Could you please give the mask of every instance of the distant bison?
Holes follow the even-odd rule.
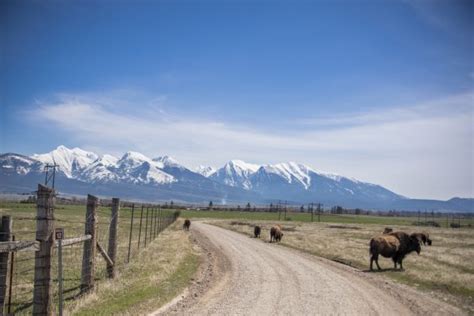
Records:
[[[273,226],[270,231],[270,242],[274,241],[277,242],[281,241],[283,235],[280,224],[275,226]]]
[[[393,232],[393,229],[388,227],[386,227],[383,232],[383,234],[387,234]]]
[[[373,270],[373,262],[375,261],[378,269],[381,269],[378,263],[378,256],[381,255],[387,258],[392,258],[395,270],[397,267],[397,262],[400,266],[400,269],[403,270],[402,262],[406,255],[414,251],[415,251],[419,254],[421,250],[420,244],[417,238],[409,235],[403,232],[392,232],[392,233],[380,235],[371,239],[370,244],[370,252],[371,256],[370,261],[370,270]]]
[[[427,245],[426,244],[430,246],[432,245],[432,241],[429,237],[429,234],[425,232],[421,232],[423,233],[414,233],[409,236],[411,236],[417,238],[418,241],[423,243],[423,245]]]
[[[191,225],[191,221],[189,219],[185,219],[183,226],[183,229],[189,231],[190,225]]]
[[[255,238],[259,238],[261,233],[261,227],[259,226],[255,226],[254,229],[254,234]]]

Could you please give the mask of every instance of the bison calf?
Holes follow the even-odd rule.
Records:
[[[400,269],[403,270],[402,262],[406,255],[414,251],[415,251],[419,254],[421,250],[420,244],[417,238],[409,235],[403,232],[391,232],[393,233],[385,234],[372,238],[370,242],[370,252],[371,256],[370,261],[370,270],[373,270],[373,262],[375,262],[379,270],[381,269],[378,263],[378,256],[381,255],[387,258],[392,258],[395,270],[398,264],[400,265]]]
[[[191,225],[191,221],[189,219],[185,219],[183,226],[183,229],[189,231],[190,225]]]
[[[255,226],[254,229],[254,234],[255,238],[259,238],[261,233],[261,227],[259,226]]]
[[[274,241],[277,242],[281,241],[283,234],[281,230],[281,226],[279,225],[275,226],[273,226],[270,231],[270,242]]]

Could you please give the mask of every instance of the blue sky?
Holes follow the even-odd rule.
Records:
[[[474,195],[473,146],[473,120],[474,72],[473,59],[474,7],[472,1],[132,1],[2,1],[0,5],[1,47],[1,107],[0,152],[17,152],[27,154],[50,151],[59,144],[118,155],[129,150],[139,151],[150,156],[169,154],[190,167],[205,164],[219,166],[232,158],[257,163],[298,161],[319,169],[378,183],[406,196],[425,198],[444,198]]]

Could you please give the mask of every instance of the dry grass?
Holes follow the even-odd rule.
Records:
[[[187,286],[199,266],[199,255],[198,250],[191,242],[188,234],[181,229],[182,222],[178,221],[165,231],[144,250],[135,259],[133,263],[123,270],[117,279],[101,283],[96,292],[76,301],[69,306],[68,314],[77,315],[109,315],[113,314],[128,315],[146,314],[157,309],[177,295]]]
[[[378,261],[384,270],[381,275],[432,293],[440,298],[474,313],[474,268],[473,264],[474,252],[474,229],[421,228],[429,233],[434,246],[424,246],[420,255],[410,254],[404,261],[405,272],[392,271],[393,264],[391,260],[383,258]],[[369,251],[368,244],[371,237],[381,233],[385,226],[364,224],[350,225],[332,225],[325,223],[295,223],[279,222],[283,226],[284,236],[281,244],[333,260],[347,264],[362,270],[367,270],[369,266]],[[237,224],[230,221],[215,221],[213,224],[252,236],[253,232],[253,226],[257,224],[262,227],[262,238],[268,240],[270,227],[278,222],[265,222],[240,220]],[[415,232],[418,227],[408,226],[391,226],[396,230],[408,232]]]

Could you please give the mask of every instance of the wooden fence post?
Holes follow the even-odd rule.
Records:
[[[115,278],[116,274],[116,263],[117,245],[118,225],[120,205],[120,201],[119,198],[112,198],[112,204],[111,221],[109,231],[109,237],[108,250],[107,248],[108,255],[113,262],[113,266],[107,263],[107,272],[109,278]]]
[[[94,288],[95,270],[95,262],[97,242],[97,219],[96,212],[99,200],[97,197],[88,194],[87,199],[87,206],[85,228],[85,235],[91,235],[91,239],[85,241],[84,243],[81,278],[81,293],[86,293],[90,291]]]
[[[37,194],[37,217],[36,240],[40,242],[39,249],[35,254],[35,270],[34,279],[33,302],[33,315],[52,315],[53,311],[51,281],[51,268],[52,264],[51,259],[55,243],[54,228],[54,215],[55,193],[54,189],[39,184]]]
[[[4,315],[4,308],[6,293],[7,285],[9,253],[5,252],[6,253],[0,253],[0,314]],[[10,241],[11,237],[12,225],[11,216],[2,216],[2,219],[0,229],[0,241]]]

